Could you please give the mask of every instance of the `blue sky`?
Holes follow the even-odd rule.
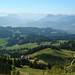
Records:
[[[75,0],[0,0],[0,13],[41,13],[56,14],[75,14]]]

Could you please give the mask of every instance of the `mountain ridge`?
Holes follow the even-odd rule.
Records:
[[[35,27],[44,28],[49,27],[55,29],[59,29],[67,32],[74,33],[75,35],[75,15],[67,15],[59,14],[57,15],[49,14],[45,16],[39,20],[37,20],[33,19],[35,20],[29,19],[26,17],[25,19],[25,16],[23,18],[23,15],[24,15],[26,14],[23,14],[22,16],[17,14],[10,14],[5,17],[3,16],[4,17],[0,17],[0,26],[6,26],[19,27]]]

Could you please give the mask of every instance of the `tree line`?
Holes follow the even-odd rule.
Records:
[[[11,75],[12,65],[12,60],[10,60],[10,59],[3,56],[1,56],[0,59],[0,74],[7,74]]]

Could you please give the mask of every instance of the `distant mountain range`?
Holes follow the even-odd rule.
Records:
[[[49,14],[44,18],[40,19],[39,21],[29,22],[25,24],[25,26],[29,26],[38,27],[50,27],[56,29],[60,29],[71,33],[75,33],[75,15],[60,15],[62,14],[58,15],[53,15]]]
[[[0,18],[0,25],[3,26],[12,26],[13,27],[18,26],[27,22],[30,22],[34,20],[26,19],[18,15],[14,14],[8,14],[7,16],[1,17]]]
[[[62,14],[58,14],[58,15],[52,15],[52,14],[48,14],[47,17],[46,14],[45,15],[44,14],[41,16],[41,14],[37,14],[36,16],[35,14],[32,14],[32,16],[31,15],[30,13],[29,15],[27,14],[28,15],[28,19],[27,17],[26,14],[10,14],[4,17],[0,17],[0,26],[12,26],[15,27],[16,25],[17,27],[39,27],[39,28],[46,28],[46,27],[50,27],[54,29],[59,29],[67,32],[74,33],[75,34],[75,15],[62,15]],[[36,20],[36,19],[33,19],[34,17],[41,17],[39,19]],[[31,16],[30,18],[29,15]],[[32,19],[31,17],[33,17]],[[41,19],[40,19],[41,18]]]
[[[75,33],[75,15],[48,15],[44,18],[40,20],[43,21],[44,25],[54,28],[60,29],[70,32]]]

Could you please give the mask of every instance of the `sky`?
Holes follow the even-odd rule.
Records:
[[[50,14],[75,14],[75,0],[0,0],[0,14],[11,13],[35,13]]]

